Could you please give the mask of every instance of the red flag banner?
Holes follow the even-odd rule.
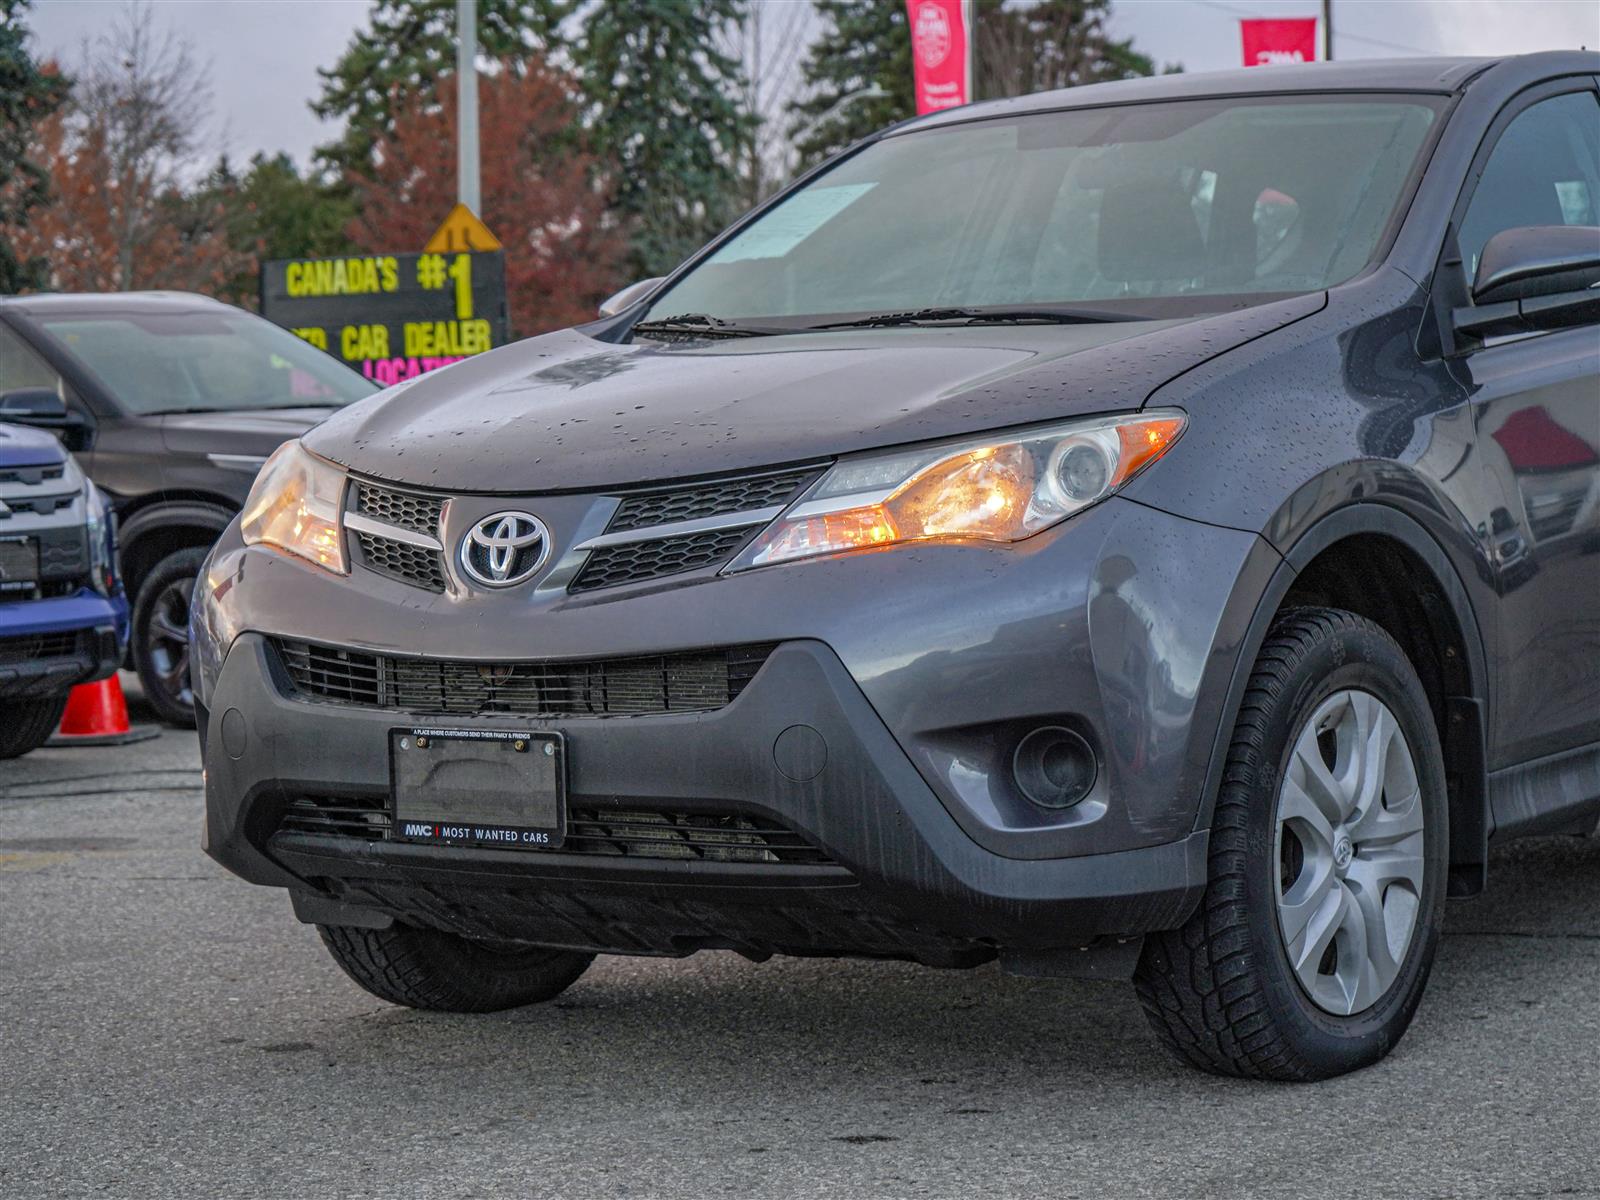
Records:
[[[1245,19],[1240,21],[1245,67],[1308,62],[1316,60],[1317,18],[1287,19]]]
[[[921,114],[964,105],[971,99],[968,6],[963,0],[907,0],[915,85],[917,112]]]

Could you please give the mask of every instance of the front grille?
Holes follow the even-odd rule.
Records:
[[[568,589],[573,592],[592,590],[676,574],[717,564],[733,554],[757,526],[750,526],[604,547],[594,550]]]
[[[756,510],[786,503],[807,476],[808,472],[791,472],[782,474],[737,479],[635,495],[625,499],[607,527],[607,532],[627,531],[672,523]]]
[[[735,813],[693,813],[652,809],[608,810],[573,808],[569,813],[565,844],[553,851],[533,849],[530,853],[558,853],[606,857],[711,862],[826,865],[831,859],[799,833],[768,817]],[[393,822],[385,798],[297,797],[288,805],[278,828],[282,832],[384,841],[390,838]]]
[[[0,664],[22,664],[47,659],[76,657],[82,650],[82,631],[63,632],[0,637]]]
[[[573,662],[489,662],[404,658],[327,647],[282,639],[276,643],[282,663],[296,691],[311,698],[415,713],[470,716],[494,714],[549,716],[639,715],[711,710],[725,706],[738,696],[771,652],[772,645],[738,647],[683,654]]]
[[[382,487],[359,480],[355,485],[355,510],[376,520],[411,531],[437,537],[444,503],[442,498],[423,495]]]
[[[1524,494],[1525,507],[1529,517],[1529,529],[1537,542],[1571,532],[1587,495],[1587,488],[1579,487],[1568,493],[1544,496],[1534,499]]]
[[[437,593],[446,590],[443,559],[440,551],[362,531],[352,531],[359,546],[364,564],[368,569]]]
[[[78,491],[63,494],[25,497],[12,496],[4,498],[5,510],[0,512],[0,520],[8,519],[14,514],[30,513],[40,516],[49,516],[61,509],[70,507],[79,496]]]
[[[8,468],[0,471],[0,485],[13,484],[36,486],[44,482],[62,479],[65,473],[65,466],[60,464]]]

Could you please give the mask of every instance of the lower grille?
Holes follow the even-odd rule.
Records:
[[[825,865],[833,861],[801,834],[768,817],[728,813],[692,813],[647,809],[619,811],[575,808],[569,812],[566,842],[554,851],[531,850],[527,853],[555,853],[603,857],[758,864]],[[289,804],[279,825],[279,832],[384,841],[390,837],[392,823],[386,800],[379,798],[298,797]]]
[[[757,526],[749,526],[605,547],[593,551],[581,571],[569,586],[569,591],[576,592],[603,588],[681,573],[717,564],[733,554]]]
[[[82,633],[78,631],[0,637],[0,664],[19,664],[47,659],[76,657],[83,649]]]
[[[278,639],[277,652],[295,690],[308,698],[416,713],[465,716],[503,714],[546,717],[655,714],[712,710],[727,705],[740,694],[773,649],[772,645],[746,646],[682,654],[572,662],[486,662],[395,657]]]
[[[361,553],[363,564],[369,569],[420,588],[443,593],[446,585],[442,555],[439,551],[362,531],[353,531]]]

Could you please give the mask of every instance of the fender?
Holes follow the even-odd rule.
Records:
[[[1330,512],[1305,530],[1287,551],[1258,600],[1234,664],[1213,745],[1195,829],[1209,828],[1219,792],[1231,736],[1250,676],[1273,619],[1302,570],[1324,550],[1347,537],[1360,534],[1387,536],[1413,552],[1433,577],[1463,634],[1470,694],[1446,697],[1445,761],[1452,767],[1451,896],[1473,895],[1482,891],[1487,859],[1487,841],[1494,827],[1489,807],[1486,739],[1489,679],[1482,634],[1465,586],[1451,560],[1431,533],[1413,517],[1388,504],[1372,501],[1351,503]]]
[[[141,507],[119,523],[118,537],[121,556],[125,563],[132,558],[142,571],[152,564],[137,561],[140,557],[136,549],[140,541],[150,534],[163,530],[184,528],[207,530],[214,538],[223,532],[233,518],[235,510],[230,507],[196,500],[158,501]],[[130,574],[125,566],[124,575]]]

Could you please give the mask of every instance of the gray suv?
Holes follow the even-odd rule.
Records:
[[[1422,997],[1448,896],[1483,890],[1490,839],[1594,826],[1600,804],[1600,55],[1572,53],[1512,59],[1356,63],[1116,83],[949,111],[890,129],[839,157],[728,231],[668,278],[630,288],[598,322],[504,347],[352,405],[275,454],[206,564],[193,609],[195,688],[206,770],[206,850],[247,881],[286,889],[344,970],[375,995],[418,1008],[483,1011],[546,1000],[574,982],[595,954],[865,955],[1047,975],[1132,978],[1159,1035],[1189,1063],[1232,1075],[1309,1080],[1371,1064],[1397,1043]]]

